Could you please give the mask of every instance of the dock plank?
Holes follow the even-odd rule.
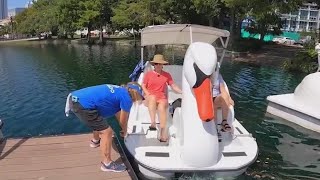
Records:
[[[40,180],[52,180],[56,179],[63,180],[69,180],[73,179],[78,180],[95,179],[93,180],[108,179],[115,179],[124,180],[131,179],[127,171],[122,173],[104,172],[100,171],[100,165],[101,157],[99,148],[89,148],[89,141],[92,137],[91,134],[83,134],[79,135],[58,136],[36,138],[14,139],[9,139],[0,144],[0,180],[15,180],[22,179],[29,180],[33,179]],[[112,160],[122,161],[114,144],[112,154]]]

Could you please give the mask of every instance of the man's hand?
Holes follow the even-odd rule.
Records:
[[[119,111],[116,115],[117,120],[118,119],[121,129],[120,131],[120,135],[121,137],[125,137],[127,134],[127,124],[129,113],[123,110]]]

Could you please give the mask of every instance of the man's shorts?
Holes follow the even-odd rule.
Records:
[[[108,123],[104,120],[102,116],[101,117],[96,109],[87,109],[83,108],[81,104],[78,102],[76,102],[72,101],[72,108],[71,108],[75,115],[83,122],[93,130],[96,131],[101,131],[106,129],[110,127]]]

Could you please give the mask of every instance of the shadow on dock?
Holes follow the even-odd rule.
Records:
[[[21,139],[14,145],[8,150],[4,153],[3,154],[4,150],[4,149],[6,145],[7,141],[6,139],[2,140],[2,142],[0,142],[0,160],[4,159],[6,157],[14,151],[29,139],[30,138],[25,138]]]

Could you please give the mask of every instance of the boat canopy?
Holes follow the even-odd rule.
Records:
[[[216,28],[207,26],[191,24],[167,24],[165,25],[160,25],[148,26],[142,29],[141,34],[141,63],[143,64],[144,58],[143,60],[144,55],[143,51],[145,46],[152,45],[165,45],[169,44],[174,45],[189,45],[194,42],[203,42],[207,43],[212,44],[219,38],[222,46],[223,46],[223,50],[222,54],[218,63],[218,67],[220,67],[224,57],[229,40],[230,32],[226,30]]]
[[[188,45],[194,42],[205,42],[211,44],[219,38],[226,37],[227,39],[230,35],[229,31],[216,28],[212,27],[190,24],[166,24],[168,25],[163,25],[149,26],[142,29],[141,36],[141,46],[155,45],[174,44],[183,44]],[[223,46],[225,45],[222,40]]]

